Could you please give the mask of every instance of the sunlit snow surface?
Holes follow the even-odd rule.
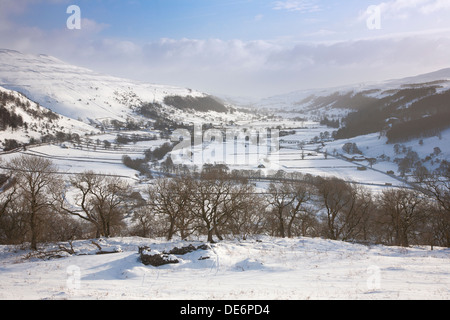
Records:
[[[161,252],[188,245],[185,241],[168,241],[137,238],[117,238],[96,240],[103,249],[120,252],[106,255],[94,255],[98,248],[89,241],[75,241],[73,246],[78,255],[45,261],[34,258],[24,259],[27,253],[13,246],[0,246],[0,299],[203,299],[285,299],[431,299],[448,300],[450,296],[450,249],[436,248],[431,251],[429,247],[407,248],[359,245],[328,240],[304,238],[286,239],[262,237],[243,241],[225,241],[210,245],[209,250],[200,250],[177,257],[181,263],[158,267],[146,266],[139,261],[138,246],[148,246]],[[200,245],[201,241],[195,241],[193,245]]]

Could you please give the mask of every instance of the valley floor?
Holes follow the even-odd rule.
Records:
[[[0,299],[7,300],[40,299],[123,300],[310,300],[399,300],[450,300],[450,249],[438,248],[406,248],[363,245],[309,238],[284,239],[265,237],[243,241],[226,241],[209,245],[209,249],[176,256],[180,263],[158,267],[146,266],[139,261],[138,246],[150,246],[153,250],[167,251],[175,247],[187,246],[187,242],[156,240],[132,237],[95,240],[101,247],[119,253],[96,255],[98,248],[89,241],[77,241],[72,244],[77,255],[70,255],[57,259],[45,260],[34,258],[25,258],[29,252],[10,246],[0,246]],[[196,246],[202,243],[192,242]]]

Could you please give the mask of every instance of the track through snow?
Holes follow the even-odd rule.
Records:
[[[226,241],[211,245],[211,249],[200,250],[177,257],[181,263],[158,267],[146,266],[139,261],[138,246],[148,246],[159,251],[168,251],[172,248],[186,246],[188,242],[155,240],[132,237],[130,238],[100,239],[101,248],[121,248],[117,254],[95,255],[96,247],[89,241],[77,241],[73,243],[75,251],[80,254],[52,260],[23,259],[28,252],[18,250],[11,246],[0,246],[0,299],[99,299],[116,300],[120,299],[189,300],[250,300],[359,299],[363,300],[408,299],[429,299],[448,300],[450,296],[450,249],[436,248],[432,251],[427,248],[405,248],[361,245],[327,240],[306,238],[284,239],[265,237],[244,241]],[[201,242],[192,242],[197,247]]]

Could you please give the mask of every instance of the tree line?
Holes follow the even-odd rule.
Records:
[[[439,87],[435,86],[430,87],[416,88],[403,88],[388,96],[379,99],[371,98],[364,102],[357,104],[358,108],[354,108],[352,103],[348,102],[348,107],[357,110],[348,114],[342,121],[342,125],[334,134],[335,139],[346,139],[361,135],[378,132],[385,132],[388,139],[389,143],[408,141],[414,138],[433,136],[450,126],[450,119],[448,109],[448,99],[450,96],[450,90],[440,93],[436,92]],[[337,107],[338,103],[332,106]]]
[[[225,105],[220,102],[211,96],[199,97],[188,96],[184,97],[180,96],[166,96],[164,99],[164,104],[169,105],[181,110],[188,110],[190,109],[201,112],[215,111],[221,113],[226,113],[228,110]]]
[[[1,105],[0,106],[0,131],[5,130],[9,127],[14,130],[24,125],[24,122],[22,116],[12,111],[8,110],[5,106]]]
[[[360,186],[335,178],[314,177],[307,175],[300,180],[273,182],[261,190],[245,178],[216,171],[203,172],[199,174],[155,179],[143,189],[137,189],[121,178],[95,174],[90,171],[68,177],[59,173],[57,167],[49,159],[26,156],[20,156],[0,165],[4,169],[0,197],[0,244],[25,244],[36,251],[41,243],[105,237],[136,236],[152,238],[163,237],[169,240],[175,237],[184,239],[199,238],[212,242],[233,238],[244,239],[254,235],[268,235],[276,237],[320,237],[334,240],[351,241],[401,246],[419,245],[450,246],[450,169],[420,177],[420,189],[388,189],[376,194]]]

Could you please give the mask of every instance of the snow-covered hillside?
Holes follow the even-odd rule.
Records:
[[[74,254],[60,252],[62,258],[46,260],[38,258],[13,246],[0,246],[0,299],[84,299],[117,300],[139,299],[146,300],[243,300],[268,300],[345,299],[368,300],[401,299],[446,300],[450,299],[450,249],[422,247],[409,248],[370,246],[318,239],[305,238],[287,239],[263,237],[241,241],[225,241],[215,244],[208,244],[208,250],[199,250],[183,255],[174,255],[179,263],[156,267],[144,265],[139,259],[138,248],[143,245],[162,252],[192,244],[197,247],[201,242],[154,240],[134,237],[108,239],[75,241],[72,248],[66,243],[61,245],[74,250]],[[39,254],[44,257],[43,253],[58,249],[55,245],[48,247]],[[103,252],[117,253],[97,255],[100,246]]]
[[[415,163],[432,170],[448,159],[450,152],[448,141],[450,124],[450,69],[443,69],[438,71],[418,76],[381,82],[315,90],[299,91],[266,99],[259,103],[260,107],[270,109],[276,114],[291,118],[302,118],[330,126],[327,130],[336,141],[326,141],[321,147],[331,153],[342,153],[342,146],[349,143],[357,143],[364,157],[374,159],[377,163],[372,167],[385,173],[388,171],[398,173],[397,161],[407,156],[416,158]],[[294,135],[288,139],[296,139]]]
[[[447,129],[438,136],[434,136],[421,139],[415,139],[406,142],[395,144],[388,144],[386,137],[382,137],[378,134],[372,134],[364,135],[349,139],[332,141],[326,144],[326,147],[329,152],[336,150],[342,154],[342,147],[347,143],[355,143],[362,153],[363,157],[376,159],[373,168],[383,172],[392,171],[399,175],[398,166],[394,161],[397,158],[404,158],[409,150],[417,153],[418,158],[422,160],[422,164],[430,171],[436,170],[443,161],[450,159],[450,129]],[[353,155],[346,155],[349,157],[355,156]],[[361,163],[368,165],[365,161]]]
[[[66,134],[76,134],[82,137],[86,134],[98,133],[98,130],[87,124],[64,116],[59,115],[44,107],[30,100],[20,93],[0,87],[0,95],[4,98],[1,106],[5,112],[12,114],[20,120],[20,123],[15,127],[5,124],[0,133],[0,150],[3,147],[6,140],[14,140],[21,144],[26,144],[33,140],[39,142],[42,137],[49,135],[55,136],[58,132]]]
[[[330,97],[335,94],[335,99],[329,99],[328,103],[323,103],[324,101],[320,101],[321,107],[332,107],[340,96],[344,96],[350,94],[353,96],[361,93],[369,97],[380,98],[392,95],[399,90],[407,88],[422,88],[434,86],[440,86],[439,92],[450,89],[450,68],[448,68],[429,73],[412,77],[375,82],[351,84],[337,87],[301,90],[275,96],[265,98],[254,104],[261,108],[302,111],[314,111],[319,104],[316,100],[320,98]]]
[[[144,103],[158,103],[169,109],[167,112],[178,118],[184,118],[186,113],[184,113],[164,105],[164,98],[168,96],[193,97],[205,97],[209,95],[187,88],[182,88],[166,85],[149,84],[96,73],[90,70],[68,64],[54,57],[43,55],[37,55],[26,54],[11,50],[3,49],[0,53],[0,85],[6,88],[18,91],[23,93],[32,100],[37,102],[59,114],[75,119],[79,119],[86,122],[97,123],[107,119],[113,119],[125,122],[129,116],[136,117],[131,108]]]
[[[89,70],[73,66],[46,55],[33,56],[9,50],[0,50],[0,110],[5,117],[0,119],[0,143],[13,139],[21,143],[35,142],[47,135],[56,136],[52,144],[35,145],[2,155],[0,160],[6,162],[20,154],[51,159],[65,177],[91,170],[100,174],[117,176],[128,181],[135,191],[141,191],[163,172],[162,163],[168,159],[151,160],[146,156],[168,141],[172,124],[199,123],[207,124],[211,131],[201,131],[202,143],[189,145],[186,153],[169,152],[175,165],[226,164],[231,171],[238,170],[248,171],[258,191],[267,191],[269,182],[259,178],[293,176],[298,173],[316,176],[336,176],[348,182],[360,184],[375,192],[388,189],[409,187],[410,181],[399,168],[395,159],[415,155],[414,161],[432,170],[448,160],[450,155],[450,129],[445,128],[437,133],[400,142],[389,143],[388,129],[408,118],[402,110],[409,110],[419,100],[448,91],[448,95],[440,96],[436,104],[444,115],[450,93],[450,68],[422,76],[367,85],[297,92],[264,100],[258,106],[271,109],[274,114],[259,112],[250,109],[245,112],[209,99],[208,95],[191,89],[141,83],[98,74]],[[413,247],[405,248],[355,244],[316,238],[277,238],[266,236],[254,236],[244,241],[232,238],[213,244],[207,243],[199,236],[190,241],[121,237],[47,244],[32,252],[24,249],[26,245],[0,245],[0,299],[177,299],[181,300],[240,299],[260,300],[339,299],[429,299],[449,300],[450,296],[450,252],[448,248]],[[356,134],[339,140],[333,139],[334,130],[345,127],[340,121],[365,104],[366,109],[373,101],[390,104],[399,117],[390,119],[380,118],[382,130]],[[139,259],[138,248],[142,246],[161,252],[190,244],[207,247],[184,255],[173,255],[180,263],[157,267],[144,265]],[[103,127],[107,132],[101,132],[94,126],[108,120],[147,120],[154,116],[167,121],[158,130],[149,126],[126,130],[112,126]],[[148,161],[148,172],[140,175],[135,166],[126,166],[126,158]],[[239,129],[239,137],[230,135],[224,143],[222,133],[232,129]],[[118,142],[122,134],[140,137],[132,142]],[[338,128],[332,127],[333,122],[319,123],[323,116],[338,120]],[[78,134],[81,140],[68,142],[67,136],[59,139],[62,134]],[[346,144],[353,144],[359,148],[357,153],[345,152]],[[259,138],[254,141],[247,137],[255,129],[261,130]],[[266,127],[281,129],[277,134],[270,132],[270,144]],[[192,101],[201,105],[196,111],[190,108]],[[212,109],[204,111],[204,104],[211,102]]]

